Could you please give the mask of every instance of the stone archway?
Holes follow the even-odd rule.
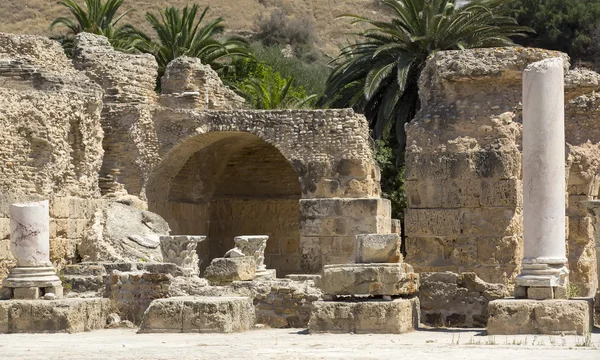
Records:
[[[232,247],[234,236],[263,234],[270,235],[266,251],[266,267],[277,269],[279,276],[300,271],[299,218],[299,201],[301,197],[301,188],[298,174],[276,147],[252,134],[243,132],[211,132],[191,138],[179,146],[177,151],[164,159],[149,182],[146,192],[150,210],[160,214],[169,222],[173,234],[208,235],[207,241],[198,249],[202,272],[212,258],[219,257]]]

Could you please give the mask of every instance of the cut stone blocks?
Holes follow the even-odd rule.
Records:
[[[401,249],[401,238],[399,234],[360,234],[356,235],[356,263],[396,263],[401,262],[402,258]]]
[[[328,265],[324,266],[321,277],[314,280],[315,284],[320,287],[324,294],[337,296],[340,295],[411,295],[417,293],[419,286],[419,275],[413,272],[411,265],[403,263],[388,263],[384,264],[350,264]]]
[[[70,298],[72,299],[49,300],[18,300],[0,301],[0,333],[46,333],[65,332],[72,333],[104,328],[110,308],[110,300],[103,298]]]
[[[144,314],[139,333],[226,333],[247,331],[252,328],[255,322],[255,311],[252,300],[247,297],[173,297],[171,298],[154,300]]]
[[[256,271],[256,259],[252,256],[243,256],[245,257],[222,258],[214,258],[205,271],[204,276],[211,284],[221,285],[230,283],[234,281],[242,281],[254,279]]]
[[[392,301],[374,300],[352,302],[348,301],[314,301],[309,324],[309,333],[327,332],[334,333],[355,333],[359,334],[372,333],[382,333],[397,334],[411,331],[418,327],[419,321],[419,300],[415,297],[405,299],[396,299]]]
[[[421,307],[422,323],[436,327],[473,327],[486,328],[488,316],[488,301],[505,298],[507,291],[504,285],[494,284],[484,282],[473,273],[466,273],[458,274],[450,272],[424,272],[420,274],[419,298]]]
[[[489,314],[487,329],[488,335],[542,334],[547,335],[573,334],[582,335],[591,332],[593,324],[592,299],[552,300],[503,299],[490,302],[488,310]]]

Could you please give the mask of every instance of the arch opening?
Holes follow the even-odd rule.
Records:
[[[207,235],[207,240],[198,247],[201,275],[213,258],[224,256],[225,252],[234,246],[233,237],[243,235],[269,235],[265,255],[266,267],[276,269],[279,276],[300,271],[299,218],[299,201],[301,197],[301,188],[297,173],[286,158],[272,145],[249,133],[233,132],[220,132],[200,135],[181,145],[175,155],[165,159],[163,169],[156,175],[161,179],[150,181],[155,184],[148,188],[147,195],[150,209],[164,217],[171,226],[172,234]]]

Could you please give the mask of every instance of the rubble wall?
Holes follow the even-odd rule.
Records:
[[[100,115],[102,107],[102,93],[100,87],[72,67],[59,44],[44,37],[0,34],[0,278],[6,274],[6,269],[14,264],[9,248],[9,208],[12,203],[48,199],[50,203],[50,216],[51,260],[58,266],[76,259],[75,246],[80,241],[85,224],[91,215],[100,194],[98,187],[98,174],[102,161],[103,152],[101,144],[103,133],[100,123]]]
[[[518,273],[523,250],[522,227],[521,79],[523,70],[530,63],[552,57],[564,57],[566,70],[569,65],[566,54],[539,49],[507,48],[493,48],[462,51],[448,51],[435,54],[428,62],[419,82],[422,109],[407,127],[406,186],[408,205],[405,222],[407,239],[407,260],[418,271],[474,272],[486,282],[510,284]],[[590,295],[596,286],[595,261],[593,250],[593,234],[584,228],[591,220],[577,201],[597,196],[598,188],[595,182],[598,172],[594,164],[598,155],[596,133],[600,117],[596,117],[593,91],[598,89],[598,73],[580,70],[565,71],[566,129],[566,145],[569,149],[565,164],[568,176],[569,207],[566,211],[570,221],[567,245],[569,257],[570,281],[580,289],[582,295]]]

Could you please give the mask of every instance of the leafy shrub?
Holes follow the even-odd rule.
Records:
[[[294,57],[285,57],[280,46],[276,45],[272,46],[266,46],[257,42],[250,45],[250,47],[257,61],[265,63],[272,67],[275,71],[280,73],[284,77],[291,77],[295,79],[296,85],[304,88],[308,94],[323,94],[325,87],[325,82],[331,71],[327,64],[319,61],[308,64],[300,58]]]
[[[381,183],[382,197],[391,200],[392,217],[403,221],[404,217],[404,212],[407,207],[407,204],[404,181],[404,166],[397,168],[395,164],[397,156],[396,152],[398,147],[386,140],[376,140],[374,148],[375,160],[381,171]]]
[[[296,48],[303,45],[312,43],[314,39],[312,21],[307,17],[289,19],[285,12],[280,9],[277,9],[272,11],[269,17],[264,16],[264,14],[260,14],[255,23],[258,28],[258,34],[256,38],[264,44],[268,46],[273,45],[289,44]]]
[[[228,70],[224,75],[223,79],[226,84],[230,86],[239,94],[244,97],[253,108],[262,109],[293,108],[308,107],[312,107],[316,99],[316,95],[308,95],[302,86],[294,87],[294,78],[290,76],[284,76],[272,68],[269,64],[252,59],[246,58],[239,58],[234,60]]]

